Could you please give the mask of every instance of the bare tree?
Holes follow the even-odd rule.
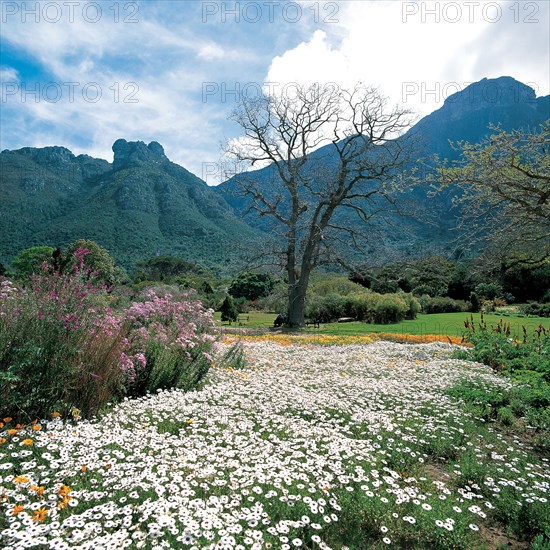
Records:
[[[494,134],[479,144],[459,143],[454,147],[462,156],[455,163],[439,162],[435,178],[441,187],[457,186],[460,190],[455,202],[460,206],[463,216],[461,224],[464,235],[472,245],[484,244],[487,251],[510,258],[515,255],[524,260],[539,261],[548,256],[550,236],[550,120],[543,125],[540,133],[517,131],[508,133],[497,127],[489,126]]]
[[[264,95],[253,99],[245,98],[231,117],[244,129],[244,138],[231,142],[226,149],[227,154],[242,166],[270,165],[268,172],[273,176],[269,182],[259,180],[253,173],[243,172],[232,181],[249,202],[249,209],[261,217],[267,217],[282,230],[278,242],[288,282],[288,305],[289,325],[295,327],[304,326],[306,292],[312,270],[322,262],[343,262],[342,247],[358,244],[356,233],[382,211],[384,202],[394,203],[392,193],[406,158],[407,148],[402,140],[394,139],[410,125],[407,111],[398,108],[388,109],[384,99],[377,90],[358,86],[351,91],[315,85],[310,87],[295,86],[290,93],[279,96]],[[354,212],[359,224],[343,223],[340,214],[343,209]]]

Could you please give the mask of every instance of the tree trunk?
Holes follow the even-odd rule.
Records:
[[[297,283],[289,287],[289,302],[288,325],[293,328],[299,328],[305,326],[305,302],[307,286],[302,282],[301,277]]]

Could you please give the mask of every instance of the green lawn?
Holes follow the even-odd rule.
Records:
[[[320,328],[312,328],[306,329],[307,332],[323,334],[342,335],[358,335],[368,333],[390,333],[420,335],[431,334],[454,336],[461,336],[464,330],[464,321],[470,318],[471,313],[449,313],[447,314],[420,314],[416,320],[384,325],[380,324],[368,324],[361,322],[321,324]],[[488,325],[497,325],[502,318],[505,323],[510,323],[513,334],[522,334],[522,324],[530,332],[541,324],[550,331],[550,319],[537,317],[520,317],[508,315],[504,317],[500,315],[486,314],[485,319]],[[277,314],[251,312],[240,315],[240,322],[230,325],[234,327],[242,326],[244,328],[265,328],[272,327]],[[473,314],[475,323],[480,323],[480,314]],[[220,324],[220,313],[215,313],[215,318]],[[226,322],[222,326],[229,326]]]

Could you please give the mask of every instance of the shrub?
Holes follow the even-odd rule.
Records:
[[[346,299],[342,296],[335,294],[330,294],[326,296],[321,296],[315,295],[309,298],[306,307],[306,317],[316,320],[323,323],[328,323],[346,315]]]
[[[520,312],[524,314],[529,315],[543,317],[550,317],[550,303],[544,303],[530,302],[529,304],[523,305],[519,308]]]
[[[361,292],[348,295],[345,299],[344,306],[345,316],[352,317],[358,320],[371,322],[374,317],[374,305],[380,295],[369,292]]]
[[[221,322],[235,322],[238,318],[239,313],[235,304],[233,300],[230,295],[227,295],[224,300],[220,308],[221,314]]]
[[[47,272],[32,278],[30,288],[17,287],[7,280],[2,282],[0,296],[0,415],[21,417],[21,419],[43,418],[55,410],[68,414],[72,407],[80,408],[87,417],[95,414],[118,390],[123,381],[119,360],[125,346],[123,321],[101,303],[102,289],[85,280],[87,275],[78,269],[69,278]]]
[[[152,290],[146,293],[143,301],[134,302],[125,315],[129,328],[129,349],[123,356],[123,365],[129,391],[132,395],[140,395],[160,389],[175,388],[187,390],[197,386],[208,372],[212,359],[212,347],[215,339],[210,333],[213,326],[213,312],[204,308],[193,291],[182,294],[177,301],[170,292],[160,296]]]
[[[447,297],[437,297],[435,298],[430,298],[424,301],[423,308],[424,312],[428,314],[441,313],[448,313],[469,311],[472,305],[466,302],[452,299]]]
[[[269,295],[259,300],[259,307],[267,312],[276,313],[287,311],[288,305],[288,289],[284,283],[277,283]]]
[[[20,251],[12,261],[12,264],[15,269],[15,274],[17,278],[22,279],[29,278],[35,273],[39,273],[43,264],[46,263],[50,264],[52,259],[52,253],[56,250],[52,247],[48,246],[35,246],[30,248]]]
[[[127,279],[127,275],[123,269],[115,265],[115,261],[110,255],[108,251],[95,242],[90,240],[77,240],[68,246],[67,251],[63,254],[62,267],[64,272],[73,268],[74,262],[74,255],[77,250],[86,250],[86,254],[83,258],[83,263],[82,267],[89,278],[93,279],[100,284],[112,285],[121,283]]]
[[[421,309],[421,306],[418,300],[410,293],[404,293],[398,295],[400,299],[404,301],[407,306],[407,310],[405,313],[405,318],[409,320],[414,320],[417,316]]]
[[[212,310],[205,310],[192,294],[183,294],[177,301],[168,293],[161,297],[149,288],[144,299],[114,313],[107,303],[119,299],[107,295],[106,290],[90,281],[89,270],[83,268],[86,251],[78,248],[75,254],[77,263],[69,274],[51,273],[48,268],[40,275],[33,276],[30,287],[18,287],[6,279],[0,285],[0,416],[11,416],[24,421],[47,417],[53,410],[68,416],[75,407],[83,417],[91,417],[109,402],[115,401],[127,393],[138,395],[160,388],[175,387],[189,389],[201,381],[212,360],[210,353],[214,338],[209,332],[213,325]]]
[[[382,295],[381,299],[374,305],[374,322],[379,324],[398,323],[404,319],[408,309],[407,305],[398,295]]]

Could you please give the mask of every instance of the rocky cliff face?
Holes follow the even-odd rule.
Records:
[[[162,164],[168,162],[164,152],[164,148],[157,141],[153,141],[146,145],[143,141],[129,142],[124,139],[119,139],[113,144],[112,149],[114,154],[113,169],[118,170],[122,169],[142,166],[145,164]]]

